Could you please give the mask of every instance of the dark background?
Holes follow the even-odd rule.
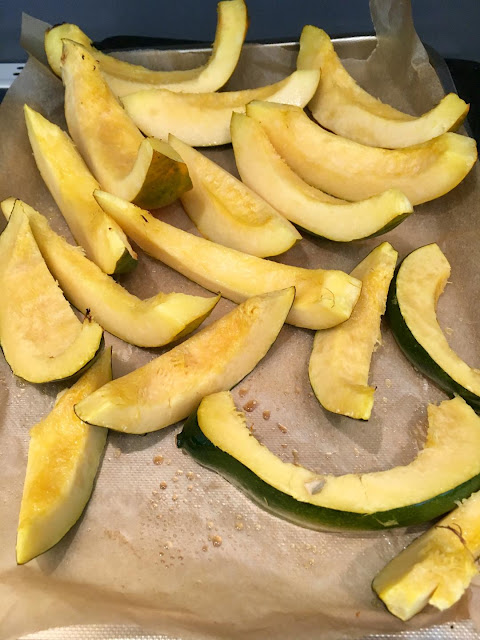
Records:
[[[72,22],[77,24],[95,41],[114,35],[140,35],[212,42],[215,33],[217,0],[122,0],[114,1],[88,0],[0,0],[0,62],[23,61],[26,57],[18,42],[19,38],[22,11],[53,24],[60,22]],[[247,0],[251,22],[246,40],[298,38],[302,27],[308,23],[324,28],[331,35],[347,35],[372,33],[368,0]],[[480,61],[480,0],[412,0],[415,24],[420,37],[446,58],[463,58]]]

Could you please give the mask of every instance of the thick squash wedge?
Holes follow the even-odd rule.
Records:
[[[339,326],[316,333],[309,363],[309,378],[315,395],[324,408],[329,411],[358,419],[369,420],[373,406],[375,388],[368,385],[368,379],[371,359],[375,345],[380,339],[380,321],[385,309],[390,282],[394,273],[398,254],[389,243],[383,243],[372,251],[350,274],[363,282],[360,296],[350,318]]]
[[[0,238],[0,293],[2,300],[0,307],[0,344],[6,359],[14,374],[30,382],[41,383],[70,378],[91,365],[103,347],[103,329],[88,316],[82,324],[77,318],[48,269],[31,232],[28,219],[21,210],[17,209]]]
[[[93,197],[93,193],[100,186],[88,169],[69,136],[56,125],[50,122],[39,113],[24,104],[24,111],[28,134],[37,166],[41,175],[67,222],[77,243],[83,247],[88,258],[95,262],[106,274],[118,274],[128,272],[137,265],[136,255],[122,230],[113,219],[104,212]]]
[[[246,104],[253,100],[263,100],[300,106],[304,107],[313,95],[318,84],[319,72],[314,70],[308,71],[296,71],[280,82],[255,89],[216,93],[178,93],[163,89],[150,89],[125,96],[122,101],[126,111],[141,131],[147,135],[167,140],[169,133],[178,137],[191,146],[211,146],[231,143],[230,122],[233,112],[245,112]]]
[[[348,319],[360,293],[361,282],[341,271],[316,269],[312,270],[272,262],[231,249],[185,232],[161,221],[131,204],[104,192],[96,192],[95,196],[99,203],[143,250],[195,282],[212,291],[218,291],[225,297],[236,302],[241,302],[250,297],[288,286],[295,286],[296,292],[295,300],[287,319],[288,323],[311,329],[330,328]]]
[[[217,6],[218,17],[217,28],[211,56],[205,65],[190,70],[154,71],[141,66],[122,61],[96,50],[92,45],[92,41],[74,24],[64,24],[56,26],[45,33],[45,49],[50,66],[57,75],[61,76],[62,39],[70,39],[82,44],[99,63],[103,74],[114,93],[120,97],[136,91],[157,87],[164,87],[176,91],[199,92],[212,92],[220,88],[228,81],[238,62],[248,25],[247,9],[243,0],[220,1]]]
[[[8,218],[14,208],[19,209],[27,216],[35,239],[48,267],[58,282],[68,300],[83,313],[88,313],[106,330],[127,342],[143,347],[153,347],[162,346],[187,334],[196,329],[211,312],[221,296],[206,298],[178,293],[160,294],[143,301],[131,294],[113,279],[104,274],[95,264],[86,258],[78,248],[71,245],[53,231],[45,217],[21,201],[11,198],[0,203],[3,213]]]
[[[111,361],[111,349],[107,348],[99,359],[74,385],[59,396],[51,413],[31,429],[28,459],[17,533],[16,556],[18,564],[24,564],[54,546],[79,519],[92,493],[95,478],[107,438],[107,430],[85,424],[76,417],[73,406],[112,378]]]
[[[375,98],[362,89],[346,71],[336,53],[329,37],[324,31],[308,24],[303,28],[300,40],[300,49],[297,61],[297,69],[320,69],[321,75],[317,91],[309,104],[310,110],[316,120],[324,127],[335,133],[365,145],[388,148],[403,148],[425,142],[459,126],[468,113],[469,106],[455,94],[451,93],[444,97],[436,107],[418,118],[399,111]]]
[[[412,205],[404,194],[396,189],[390,189],[376,196],[354,203],[337,199],[311,186],[301,179],[286,163],[276,151],[262,126],[252,118],[242,114],[234,113],[231,122],[231,135],[237,168],[243,182],[273,206],[286,218],[308,232],[338,242],[346,242],[383,234],[394,228],[413,212]]]
[[[181,156],[187,165],[193,188],[181,196],[182,205],[203,236],[222,245],[260,257],[272,256],[285,252],[295,244],[301,237],[297,230],[281,215],[259,196],[228,172],[200,153],[174,136],[169,136],[169,143]]]
[[[476,144],[473,139],[453,133],[446,133],[430,141],[403,149],[392,150],[368,147],[329,132],[310,120],[303,110],[297,107],[264,102],[252,102],[247,107],[247,113],[263,126],[273,145],[289,166],[308,183],[337,197],[349,200],[363,200],[391,188],[396,188],[403,192],[413,205],[431,200],[447,193],[460,183],[470,171],[477,158]]]
[[[393,615],[407,621],[428,604],[432,605],[441,610],[447,609],[460,599],[469,585],[472,578],[478,574],[478,568],[475,561],[480,557],[480,493],[477,492],[464,501],[434,527],[418,538],[390,562],[386,566],[375,578],[372,584],[374,590]]]
[[[250,372],[265,355],[275,340],[283,325],[294,298],[295,290],[290,288],[250,298],[232,311],[173,349],[133,372],[102,387],[75,406],[76,415],[86,422],[128,433],[143,433],[161,429],[187,417],[198,405],[203,396],[213,392],[231,388]]]
[[[450,276],[450,265],[437,244],[430,244],[415,250],[405,258],[399,267],[392,281],[387,304],[387,316],[393,333],[401,349],[417,368],[434,381],[448,393],[461,395],[476,411],[480,411],[480,371],[472,368],[451,349],[436,317],[437,302]]]
[[[454,508],[457,502],[469,496],[480,487],[480,419],[461,398],[443,402],[438,406],[428,405],[429,428],[425,447],[410,464],[379,472],[335,476],[318,474],[298,465],[284,462],[271,452],[254,437],[246,424],[245,415],[236,409],[230,392],[212,394],[202,401],[196,415],[192,415],[177,438],[178,446],[184,448],[199,463],[219,473],[243,491],[262,508],[299,525],[315,529],[381,529],[416,524],[430,520]]]
[[[70,134],[87,165],[103,189],[147,208],[157,208],[171,203],[192,186],[186,166],[178,155],[167,143],[154,139],[145,139],[118,102],[105,82],[94,58],[77,43],[65,39],[62,60],[62,79],[65,86],[65,116]]]

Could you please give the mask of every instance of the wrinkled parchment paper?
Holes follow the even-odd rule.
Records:
[[[215,638],[359,638],[368,633],[395,632],[473,616],[478,595],[473,587],[457,606],[443,614],[428,609],[406,625],[389,614],[369,586],[376,573],[424,528],[375,533],[339,534],[308,531],[266,514],[215,473],[203,469],[174,446],[180,425],[141,437],[111,433],[92,498],[81,520],[56,547],[22,568],[15,565],[15,534],[27,456],[29,428],[49,412],[62,384],[33,386],[13,377],[3,358],[0,362],[0,473],[2,492],[0,512],[0,640],[52,627],[79,624],[126,624],[186,639]],[[239,406],[256,399],[258,408],[249,415],[258,438],[286,461],[297,461],[319,472],[340,473],[386,469],[413,460],[426,435],[426,404],[442,402],[447,396],[412,368],[397,348],[387,326],[383,326],[383,342],[372,358],[371,381],[377,387],[374,411],[368,424],[324,412],[311,391],[306,372],[314,334],[310,331],[286,326],[262,363],[233,392]],[[457,189],[436,201],[420,206],[404,224],[382,238],[342,245],[308,237],[278,260],[298,266],[351,269],[375,246],[388,239],[402,256],[417,247],[436,240],[452,264],[452,278],[438,306],[441,323],[448,331],[452,345],[472,366],[480,361],[478,334],[478,296],[480,277],[476,262],[480,240],[478,166]],[[379,48],[367,62],[368,43],[342,42],[338,51],[367,89],[398,107],[419,114],[433,107],[443,92],[409,20],[409,4],[377,1],[371,5],[379,37]],[[32,56],[0,108],[0,198],[16,195],[43,212],[58,232],[72,238],[35,166],[24,125],[22,107],[25,102],[64,128],[62,83],[44,65]],[[297,53],[294,46],[246,46],[228,89],[237,89],[274,82],[293,70]],[[120,280],[127,289],[142,298],[162,290],[211,295],[140,251],[138,269]],[[121,56],[159,68],[192,67],[205,61],[206,52],[129,52]],[[107,335],[114,352],[114,376],[123,375],[162,353],[162,349],[139,349]],[[178,203],[157,213],[163,219],[195,233],[193,226]],[[208,156],[235,173],[232,148],[224,147],[207,151]],[[38,24],[28,22],[23,41],[31,52]],[[234,307],[223,299],[206,325]],[[270,411],[269,421],[262,418],[263,411]],[[441,637],[449,637],[449,623]]]

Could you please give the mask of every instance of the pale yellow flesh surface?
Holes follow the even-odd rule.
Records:
[[[297,61],[297,69],[320,69],[321,73],[318,89],[309,104],[309,108],[315,119],[324,127],[335,133],[365,145],[388,148],[403,148],[425,142],[459,126],[468,112],[468,105],[456,95],[452,93],[446,96],[430,111],[418,117],[414,117],[397,110],[370,95],[360,87],[348,73],[335,52],[333,45],[328,35],[321,29],[308,25],[303,28],[300,40],[300,49]]]
[[[413,212],[413,208],[404,194],[397,190],[391,189],[365,200],[353,203],[337,199],[313,187],[300,178],[286,163],[277,152],[260,124],[250,117],[235,113],[232,117],[231,126],[232,140],[237,168],[243,182],[268,202],[290,221],[315,234],[338,242],[347,242],[372,235],[391,223],[399,216]]]
[[[17,533],[16,558],[18,564],[23,564],[54,546],[77,521],[90,497],[107,436],[107,430],[85,424],[77,418],[73,410],[75,404],[111,379],[111,350],[107,349],[77,383],[58,398],[50,414],[31,429],[27,467]]]
[[[436,310],[437,302],[450,276],[450,264],[436,243],[419,248],[404,259],[399,270],[396,283],[397,297],[402,316],[410,331],[419,344],[423,347],[434,361],[456,382],[473,393],[480,396],[480,370],[472,368],[457,355],[450,347],[437,319]]]
[[[289,286],[295,286],[296,292],[295,301],[287,319],[288,323],[311,329],[330,328],[349,318],[360,293],[361,282],[341,271],[317,269],[313,270],[289,266],[258,258],[220,245],[185,232],[161,221],[131,204],[104,192],[96,192],[95,196],[100,205],[113,217],[124,230],[143,250],[195,282],[212,291],[217,291],[234,302],[241,302],[250,297]]]
[[[357,419],[369,420],[373,406],[375,388],[368,385],[368,380],[371,360],[375,345],[380,339],[380,321],[385,309],[390,282],[394,273],[398,254],[389,243],[383,243],[372,251],[350,274],[362,281],[362,292],[349,320],[336,327],[316,333],[309,363],[309,376],[311,384],[317,398],[324,408],[332,412]]]
[[[158,186],[159,181],[165,180],[167,191],[171,179],[169,167],[175,175],[177,164],[181,173],[183,163],[179,161],[173,151],[169,154],[159,152],[155,141],[146,140],[119,103],[105,82],[95,59],[80,45],[65,39],[62,60],[62,79],[65,86],[65,116],[70,134],[87,165],[103,189],[129,200],[147,197],[153,192],[159,191],[158,202],[151,202],[151,208],[164,205],[163,189]],[[154,178],[153,185],[150,180],[152,174]]]
[[[447,609],[460,599],[478,571],[473,557],[454,530],[436,526],[416,540],[390,562],[375,578],[372,584],[374,590],[392,614],[405,621],[411,618],[429,604],[441,610]]]
[[[131,65],[124,63],[120,66],[110,58],[107,69],[105,69],[105,58],[101,59],[102,70],[107,81],[112,90],[117,96],[121,97],[137,91],[154,87],[160,87],[175,91],[186,92],[210,92],[218,90],[226,83],[234,71],[240,56],[248,25],[247,9],[243,0],[230,0],[218,3],[218,21],[212,53],[204,65],[190,70],[166,71],[152,71],[136,66],[133,74]]]
[[[104,212],[93,197],[93,192],[101,186],[92,175],[68,135],[37,112],[25,105],[24,109],[28,135],[38,169],[41,175],[67,222],[77,243],[83,247],[88,258],[94,262],[107,274],[114,273],[118,262],[126,251],[136,260],[136,255],[122,230],[113,219]]]
[[[197,151],[174,136],[169,136],[169,143],[181,156],[187,165],[193,188],[181,196],[182,205],[203,236],[222,245],[260,257],[266,257],[283,253],[293,246],[301,237],[294,227],[270,205],[227,171]]]
[[[463,595],[471,580],[479,572],[475,562],[480,556],[480,492],[477,492],[464,501],[433,528],[418,538],[402,552],[386,565],[373,581],[373,588],[392,613],[403,620],[408,620],[428,604],[443,610],[453,605]]]
[[[362,200],[392,188],[401,190],[413,205],[431,200],[447,193],[460,183],[470,171],[477,158],[476,144],[473,139],[453,133],[446,133],[430,141],[403,149],[392,150],[368,147],[329,132],[310,120],[303,110],[297,107],[264,102],[254,102],[247,105],[247,115],[252,117],[262,125],[276,150],[292,169],[308,183],[337,197],[352,201]]]
[[[238,61],[248,25],[247,9],[243,0],[221,1],[217,4],[218,17],[217,28],[211,56],[205,65],[190,70],[155,71],[114,58],[99,51],[92,46],[92,41],[74,24],[59,25],[47,31],[45,37],[45,48],[50,66],[57,75],[61,76],[62,39],[66,38],[82,44],[99,63],[102,72],[116,95],[123,96],[133,92],[152,87],[167,87],[172,90],[196,92],[210,92],[215,91],[225,84],[233,72]]]
[[[106,275],[93,263],[86,258],[78,247],[73,247],[51,229],[46,218],[23,202],[12,198],[1,202],[1,208],[8,220],[14,206],[20,208],[28,218],[36,241],[49,269],[59,283],[69,301],[84,314],[88,308],[92,317],[106,330],[129,343],[144,347],[162,346],[195,329],[210,313],[218,301],[218,297],[206,298],[178,293],[160,294],[143,301],[131,294],[113,279]]]
[[[253,100],[262,100],[295,105],[303,107],[308,103],[318,84],[319,72],[315,70],[296,71],[280,82],[259,88],[240,91],[216,93],[178,93],[163,89],[151,89],[128,95],[121,100],[126,111],[141,131],[148,135],[167,140],[169,134],[173,134],[188,144],[195,147],[221,145],[231,142],[230,121],[233,112],[244,113],[247,103]]]
[[[100,348],[103,332],[99,325],[86,319],[83,324],[78,320],[47,267],[35,241],[26,216],[18,209],[11,219],[1,237],[0,249],[3,256],[0,274],[0,289],[2,300],[0,311],[0,340],[3,353],[14,374],[34,383],[43,383],[72,376],[89,363]]]
[[[129,433],[144,433],[161,429],[187,417],[195,409],[204,396],[233,386],[249,373],[265,355],[281,330],[295,295],[294,287],[269,293],[249,299],[224,316],[178,346],[135,371],[106,385],[75,406],[76,414],[86,422]]]
[[[198,420],[200,428],[211,442],[236,459],[271,486],[302,502],[348,512],[371,514],[419,503],[450,490],[480,473],[480,418],[461,398],[445,401],[438,406],[428,405],[429,428],[424,448],[410,464],[392,468],[386,471],[336,476],[317,474],[301,466],[284,462],[254,438],[246,424],[245,415],[237,411],[230,394],[226,392],[216,394],[204,399],[198,409]]]

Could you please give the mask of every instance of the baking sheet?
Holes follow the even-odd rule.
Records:
[[[174,446],[179,425],[141,437],[111,433],[94,494],[84,515],[59,545],[25,567],[15,566],[15,535],[28,446],[28,429],[49,411],[62,385],[30,385],[14,378],[2,358],[0,362],[0,476],[3,489],[0,516],[0,640],[55,626],[82,624],[136,624],[150,631],[187,639],[218,638],[359,638],[370,632],[385,633],[449,622],[439,637],[449,637],[450,621],[464,619],[478,610],[478,589],[472,588],[457,606],[443,614],[428,609],[406,625],[388,614],[369,586],[375,574],[423,528],[376,533],[336,534],[309,531],[282,521],[258,509],[219,476],[198,466]],[[320,472],[337,473],[379,470],[410,461],[422,445],[426,427],[426,405],[447,397],[412,368],[397,348],[387,326],[382,326],[383,342],[374,355],[370,379],[377,388],[372,420],[364,424],[325,412],[313,396],[306,373],[314,332],[286,326],[265,359],[233,392],[239,407],[253,399],[259,404],[250,417],[259,438],[286,461],[297,461]],[[433,241],[438,242],[452,264],[452,278],[439,304],[440,323],[449,330],[451,344],[472,366],[479,362],[477,296],[480,280],[476,264],[480,236],[478,193],[478,165],[460,186],[439,200],[420,206],[405,223],[382,238],[342,245],[308,237],[277,260],[290,264],[350,270],[375,246],[388,239],[403,257],[410,250]],[[400,108],[419,114],[434,106],[443,91],[409,22],[409,3],[379,3],[371,3],[382,48],[365,63],[365,40],[342,40],[338,48],[348,67],[367,89]],[[18,196],[47,215],[56,230],[72,238],[36,169],[25,130],[22,107],[25,102],[64,128],[62,83],[40,62],[32,56],[0,107],[0,198]],[[296,45],[246,46],[228,89],[246,88],[276,81],[294,70]],[[120,282],[139,297],[148,297],[162,290],[208,295],[204,290],[141,252],[138,268]],[[203,63],[206,52],[124,52],[121,57],[159,68],[186,68]],[[114,376],[123,375],[162,353],[162,349],[138,349],[107,335],[114,350]],[[163,219],[195,233],[195,229],[178,203],[157,213]],[[230,147],[208,150],[205,154],[236,174]],[[234,307],[222,299],[206,325]],[[24,34],[28,44],[40,25],[30,22]],[[263,420],[262,411],[270,410],[270,421]]]

